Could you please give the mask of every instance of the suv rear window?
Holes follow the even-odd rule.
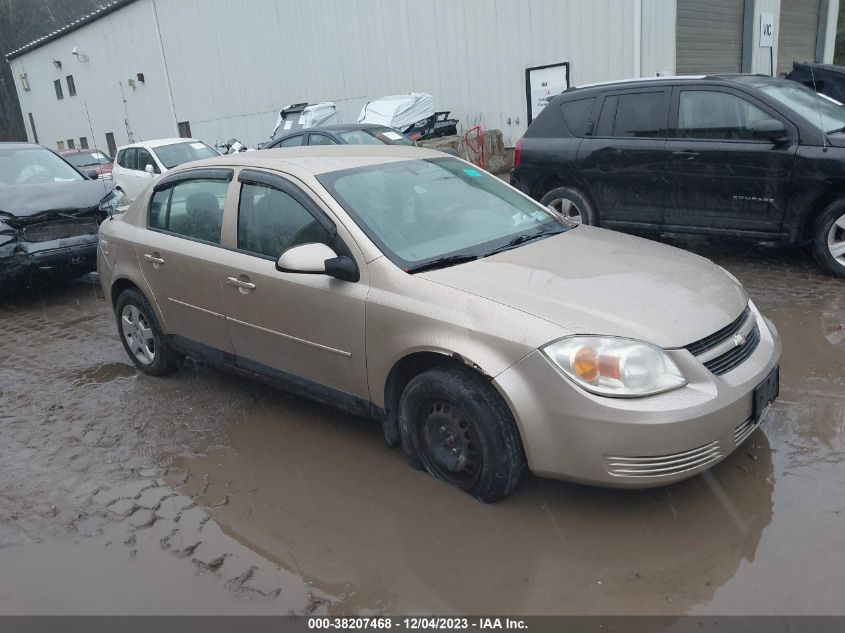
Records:
[[[665,91],[652,92],[644,92],[613,95],[605,98],[599,120],[597,135],[602,136],[625,137],[664,137],[664,110],[663,106]]]
[[[565,124],[571,134],[580,137],[585,136],[588,132],[589,118],[596,98],[588,98],[562,103],[561,110]]]

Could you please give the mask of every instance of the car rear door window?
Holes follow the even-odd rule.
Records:
[[[136,148],[129,148],[122,151],[122,162],[119,164],[126,169],[133,170],[137,170],[136,163],[136,155],[137,153]]]
[[[681,138],[719,140],[754,140],[753,127],[760,121],[771,118],[766,112],[744,99],[731,93],[711,90],[685,90],[680,93],[677,132],[677,136]]]
[[[332,138],[324,134],[320,134],[312,133],[309,134],[308,145],[331,145],[338,144]]]
[[[301,203],[288,194],[276,188],[261,184],[244,183],[242,187],[238,213],[238,234],[237,239],[238,249],[276,260],[285,250],[297,245],[311,243],[333,244],[333,238],[329,233]]]
[[[665,91],[657,91],[653,92],[644,92],[630,93],[618,95],[612,137],[660,137],[664,135],[664,105]]]
[[[215,244],[220,244],[224,203],[229,184],[229,180],[217,179],[199,179],[180,182],[168,188],[156,192],[151,201],[149,213],[149,228],[162,230],[189,238]]]
[[[297,135],[282,140],[273,146],[277,148],[284,147],[290,147],[301,146],[303,138],[303,135]]]

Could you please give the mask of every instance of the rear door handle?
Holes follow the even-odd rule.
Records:
[[[165,261],[164,259],[158,256],[158,254],[152,254],[146,253],[148,254],[144,254],[144,258],[152,263],[156,267],[164,265]]]
[[[676,151],[672,152],[673,156],[687,160],[693,160],[699,156],[699,152],[694,151],[690,150],[684,150],[680,151]]]
[[[253,283],[239,279],[235,277],[227,277],[227,283],[238,288],[243,291],[250,291],[255,289],[256,285]]]

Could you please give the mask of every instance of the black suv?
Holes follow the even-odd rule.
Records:
[[[812,246],[819,264],[835,275],[845,277],[845,108],[795,82],[754,75],[725,75],[717,76],[648,79],[571,88],[549,102],[516,145],[511,184],[576,221],[613,228],[732,235]]]

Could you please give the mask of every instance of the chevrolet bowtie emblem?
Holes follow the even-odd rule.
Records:
[[[732,339],[735,347],[740,347],[745,345],[747,341],[746,337],[741,334],[735,334]]]

